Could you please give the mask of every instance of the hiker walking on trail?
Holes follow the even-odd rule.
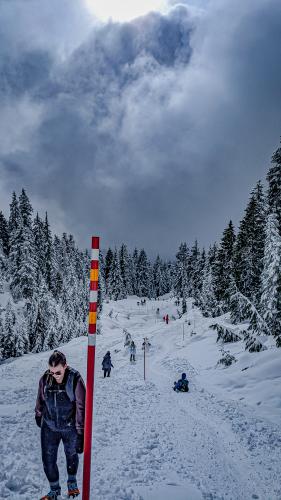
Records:
[[[145,337],[143,342],[142,345],[142,350],[144,350],[144,349],[148,350],[151,345],[151,343],[150,343],[148,338],[146,337]]]
[[[57,465],[57,454],[61,439],[64,446],[68,477],[67,483],[68,491],[68,497],[75,497],[79,495],[76,477],[79,461],[78,454],[83,453],[84,445],[85,394],[86,392],[84,382],[79,372],[67,365],[65,355],[59,351],[54,351],[48,360],[49,368],[40,379],[35,410],[35,418],[37,426],[41,428],[41,438],[42,458],[44,470],[50,485],[50,492],[40,500],[56,500],[61,497],[61,488],[59,480],[59,471]]]
[[[136,353],[136,347],[134,341],[132,341],[130,347],[130,362],[134,361],[134,362],[136,361],[135,357]]]
[[[107,352],[103,359],[102,364],[102,368],[104,372],[104,379],[107,375],[107,377],[110,377],[111,368],[114,368],[113,364],[112,366],[110,351],[107,351]]]
[[[177,392],[188,392],[189,390],[189,383],[187,379],[186,378],[186,373],[182,373],[181,379],[178,380],[178,382],[174,382],[174,385],[173,390]]]
[[[169,317],[167,313],[165,319],[167,325],[169,322]]]

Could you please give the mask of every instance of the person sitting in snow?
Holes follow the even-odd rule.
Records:
[[[107,375],[107,377],[110,377],[111,368],[115,367],[112,365],[110,351],[107,351],[107,352],[103,359],[102,364],[102,368],[104,372],[104,379]]]
[[[130,362],[135,361],[136,349],[136,347],[134,341],[132,341],[130,347]]]
[[[182,373],[181,379],[178,380],[178,382],[174,382],[174,385],[173,390],[177,392],[188,392],[189,390],[189,383],[187,379],[186,378],[186,373]]]

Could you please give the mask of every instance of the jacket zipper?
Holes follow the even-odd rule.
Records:
[[[56,423],[56,428],[58,425],[58,420],[57,411],[56,396],[56,391],[54,391],[54,395],[55,407]]]

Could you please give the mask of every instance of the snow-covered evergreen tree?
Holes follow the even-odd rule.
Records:
[[[122,244],[119,253],[120,270],[123,283],[125,296],[130,295],[132,295],[133,291],[132,282],[132,278],[130,274],[130,268],[129,255],[126,244]]]
[[[218,302],[222,304],[223,309],[225,312],[229,310],[230,292],[230,288],[231,278],[233,274],[234,270],[234,264],[233,260],[234,252],[235,234],[233,225],[231,220],[228,225],[224,231],[218,251],[217,256],[215,267],[215,288],[216,298]]]
[[[8,224],[8,231],[10,236],[18,227],[20,221],[20,217],[19,206],[16,194],[14,191],[12,195],[12,200],[10,206],[10,212]]]
[[[144,249],[142,249],[139,254],[136,270],[137,291],[137,295],[141,297],[152,297],[152,291],[151,282],[152,272],[150,267],[150,263],[148,261],[146,253]]]
[[[270,213],[267,219],[266,228],[266,233],[264,259],[264,267],[262,275],[262,285],[261,308],[262,314],[270,330],[271,334],[277,337],[281,337],[281,238],[279,232],[277,215],[273,213]]]
[[[240,224],[235,246],[234,257],[234,264],[235,280],[240,291],[246,296],[257,306],[260,300],[261,286],[260,280],[263,267],[263,258],[265,234],[265,204],[262,185],[259,182],[251,195],[249,202],[245,211],[245,215]]]
[[[9,252],[9,240],[8,223],[1,210],[0,213],[0,245],[2,248],[3,252],[5,256],[8,256]]]
[[[124,288],[124,284],[122,279],[121,274],[119,259],[117,248],[115,249],[108,278],[107,292],[110,298],[116,301],[117,300],[125,298],[126,294]]]
[[[201,264],[201,257],[199,248],[197,240],[196,240],[190,251],[189,265],[188,272],[189,276],[189,280],[188,293],[190,297],[194,298],[196,305],[199,305],[200,297],[200,291],[202,284],[202,280],[201,271],[202,273]]]
[[[159,255],[158,254],[153,267],[153,281],[155,297],[158,297],[166,293],[167,289],[166,281],[167,279],[165,276],[165,271],[163,268],[163,264],[161,260]]]
[[[10,238],[9,268],[11,278],[10,287],[14,300],[27,299],[31,299],[33,295],[37,277],[37,269],[35,255],[34,238],[32,228],[32,222],[31,217],[33,209],[27,196],[23,189],[19,199],[19,217],[16,223],[16,229],[12,231]]]
[[[277,217],[279,234],[281,235],[281,147],[279,147],[273,155],[271,160],[272,166],[269,170],[267,174],[268,188],[268,194],[267,198],[269,210],[270,213],[275,213]]]
[[[52,237],[48,219],[47,211],[45,217],[43,228],[44,240],[43,238],[44,246],[45,263],[44,268],[44,277],[49,291],[53,291],[53,252]]]
[[[210,248],[206,259],[205,264],[202,275],[203,275],[202,286],[199,303],[203,313],[206,316],[214,317],[220,313],[218,307],[218,303],[215,292],[215,287],[214,285],[215,279],[212,266],[213,248]]]
[[[106,289],[105,270],[105,264],[102,251],[100,251],[99,258],[99,268],[98,289],[98,313],[97,315],[99,320],[101,315],[103,307],[103,301],[105,297],[106,293]]]
[[[178,251],[176,255],[176,261],[175,270],[174,283],[173,287],[176,296],[180,298],[184,297],[186,298],[188,297],[189,279],[188,271],[189,255],[189,250],[186,243],[181,243]]]
[[[106,294],[109,294],[108,290],[109,278],[110,272],[112,267],[112,263],[114,255],[113,256],[113,251],[109,248],[105,256],[105,274],[106,290]]]
[[[15,357],[17,354],[17,343],[18,339],[16,333],[16,317],[10,300],[9,300],[6,307],[5,314],[3,333],[1,337],[1,343],[0,347],[3,360],[11,357]]]

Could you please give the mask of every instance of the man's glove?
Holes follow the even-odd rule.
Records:
[[[84,434],[82,433],[77,435],[76,447],[76,451],[78,454],[82,454],[84,450]]]
[[[35,416],[35,420],[38,427],[41,428],[41,424],[42,418],[41,416]]]

